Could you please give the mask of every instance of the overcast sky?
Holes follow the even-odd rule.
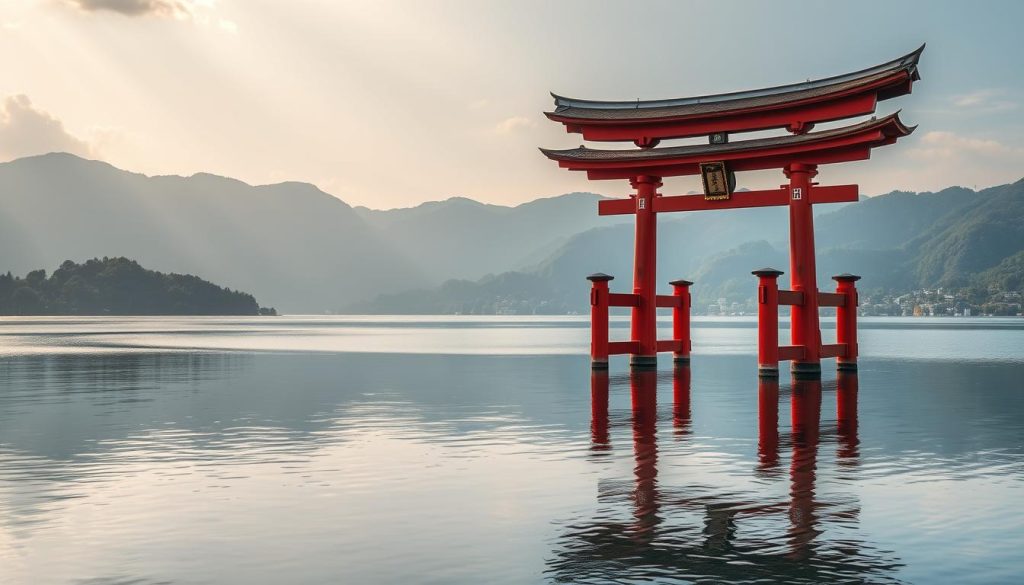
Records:
[[[553,106],[548,92],[595,99],[661,98],[759,87],[828,76],[884,62],[928,42],[913,95],[880,103],[879,115],[903,108],[903,121],[921,126],[911,138],[875,152],[873,160],[824,168],[818,179],[824,183],[858,182],[871,195],[896,189],[933,190],[956,184],[981,187],[1014,181],[1024,176],[1024,49],[1019,30],[1024,18],[1024,2],[947,3],[941,2],[558,2],[266,0],[0,0],[0,160],[58,150],[105,160],[121,168],[151,174],[218,173],[258,184],[288,180],[309,181],[352,204],[388,209],[457,195],[506,205],[580,189],[622,195],[629,186],[618,182],[591,182],[544,159],[535,147],[574,147],[582,141],[541,115]],[[762,173],[738,179],[742,186],[777,186],[782,177]],[[696,187],[689,179],[675,179],[662,191],[669,194]]]

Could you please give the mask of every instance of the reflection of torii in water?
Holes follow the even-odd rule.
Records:
[[[830,548],[814,542],[822,524],[850,522],[858,517],[858,507],[816,500],[814,488],[818,445],[822,438],[836,442],[840,462],[857,463],[857,374],[841,373],[837,385],[837,428],[823,433],[819,424],[822,388],[821,380],[794,380],[791,390],[792,434],[784,441],[792,446],[789,500],[764,504],[730,495],[691,495],[710,490],[697,485],[684,489],[659,487],[657,479],[657,372],[639,370],[630,374],[633,415],[634,479],[630,486],[619,482],[601,482],[599,500],[605,502],[630,502],[633,513],[631,522],[607,518],[570,522],[571,530],[563,536],[548,571],[556,581],[583,582],[593,579],[636,579],[674,576],[684,580],[727,582],[768,579],[818,583],[844,581],[897,581],[889,576],[901,563],[867,543],[848,538]],[[779,472],[778,379],[762,379],[759,384],[759,475],[770,477]],[[592,373],[592,447],[597,451],[610,449],[608,405],[609,378],[606,370]],[[677,438],[690,433],[690,369],[678,368],[673,375],[673,425]],[[736,536],[743,519],[788,517],[789,528],[785,531],[785,544],[776,546],[772,541],[749,536],[763,530]],[[703,529],[678,525],[670,513],[704,513]]]

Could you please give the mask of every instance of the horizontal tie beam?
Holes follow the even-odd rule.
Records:
[[[846,294],[818,292],[819,307],[841,307],[845,306],[846,298]]]
[[[791,345],[789,346],[780,346],[778,349],[778,358],[780,361],[793,360],[798,360],[803,358],[805,354],[805,347],[801,345]]]
[[[799,291],[778,290],[778,305],[786,305],[799,306],[803,304],[803,293]]]
[[[847,344],[843,343],[838,344],[827,344],[821,346],[820,354],[822,358],[842,357],[846,357],[847,351]]]
[[[627,199],[612,199],[602,200],[598,202],[598,211],[599,215],[613,215],[636,214],[636,205],[635,198],[631,197]]]
[[[679,340],[658,340],[657,343],[657,352],[678,352],[682,351],[682,342]]]
[[[683,297],[674,295],[656,295],[656,306],[660,308],[673,308],[682,307],[683,301]]]
[[[639,296],[631,293],[612,293],[608,295],[609,299],[609,306],[618,307],[635,307],[639,306]]]
[[[609,355],[636,354],[639,352],[639,342],[635,341],[623,341],[619,342],[608,342],[608,351]]]
[[[728,199],[709,200],[702,195],[661,196],[654,197],[654,209],[655,213],[686,211],[699,211],[788,205],[790,195],[788,186],[784,188],[765,190],[735,192]],[[859,199],[859,187],[855,185],[840,185],[836,186],[813,186],[810,190],[811,204],[854,202]],[[633,196],[627,199],[611,199],[599,201],[598,205],[599,215],[612,215],[635,214],[637,202]]]

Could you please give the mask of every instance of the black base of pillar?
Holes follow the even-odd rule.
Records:
[[[821,377],[821,370],[820,363],[816,362],[793,362],[791,368],[791,372],[795,377],[800,378],[815,379]]]
[[[657,356],[650,356],[632,355],[630,359],[630,367],[637,369],[657,369]]]
[[[855,372],[858,370],[857,361],[838,361],[837,364],[837,370],[840,371]]]
[[[606,370],[610,367],[608,361],[603,361],[595,360],[591,362],[592,370]]]
[[[674,365],[681,367],[688,367],[690,364],[690,356],[674,356],[673,361]]]
[[[779,375],[779,371],[777,366],[759,365],[758,368],[758,373],[759,377],[772,378],[777,378]]]

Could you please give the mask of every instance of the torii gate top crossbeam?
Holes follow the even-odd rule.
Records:
[[[640,145],[651,145],[661,139],[689,137],[716,132],[737,132],[786,127],[795,132],[806,132],[816,123],[842,119],[873,113],[878,102],[911,93],[913,82],[920,79],[917,68],[924,45],[916,50],[895,60],[859,71],[819,80],[754,90],[712,95],[656,100],[603,101],[568,98],[553,94],[556,109],[545,114],[549,119],[563,123],[569,133],[581,133],[586,140],[605,141],[633,141]]]

